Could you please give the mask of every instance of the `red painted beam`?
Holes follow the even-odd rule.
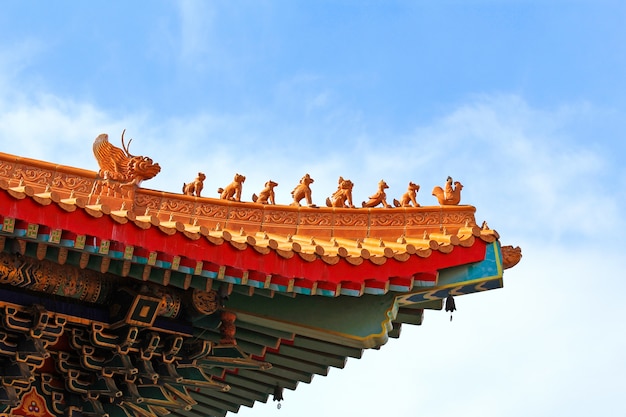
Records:
[[[0,192],[0,214],[27,222],[46,226],[52,229],[62,229],[77,235],[87,235],[97,242],[103,239],[115,241],[150,251],[157,251],[169,258],[177,255],[186,257],[194,261],[203,261],[247,271],[255,271],[290,278],[304,278],[314,281],[325,281],[335,283],[345,281],[362,282],[366,280],[387,281],[392,277],[411,277],[418,273],[435,271],[441,269],[481,261],[485,257],[486,243],[479,239],[468,249],[457,245],[449,255],[434,250],[428,257],[411,256],[408,260],[403,262],[390,258],[380,266],[366,260],[361,264],[356,266],[342,260],[334,265],[329,265],[320,259],[310,262],[296,255],[287,260],[272,251],[267,254],[261,254],[252,248],[241,250],[235,248],[226,242],[220,245],[214,245],[205,239],[191,240],[182,233],[167,235],[155,227],[144,230],[132,223],[120,224],[106,215],[96,219],[81,209],[69,213],[55,204],[44,206],[29,198],[18,200],[12,197],[6,192]]]

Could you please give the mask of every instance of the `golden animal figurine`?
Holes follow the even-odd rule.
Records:
[[[265,186],[258,196],[255,194],[252,195],[252,201],[257,203],[264,204],[270,204],[275,205],[275,195],[274,188],[279,184],[271,180],[270,180],[265,183]]]
[[[130,154],[129,149],[132,139],[128,142],[127,146],[124,142],[124,130],[121,137],[122,149],[121,149],[109,143],[107,134],[100,134],[95,140],[93,146],[94,155],[100,168],[98,175],[103,181],[96,186],[95,193],[103,194],[106,190],[106,195],[116,196],[119,194],[129,197],[136,187],[138,187],[142,181],[150,179],[157,175],[161,169],[158,163],[154,163],[151,158],[142,156],[137,156]]]
[[[420,207],[420,205],[416,199],[416,195],[420,188],[419,185],[412,182],[409,182],[408,188],[399,201],[394,198],[394,207]]]
[[[310,186],[314,181],[308,173],[300,180],[298,185],[293,189],[291,193],[294,200],[291,204],[293,206],[301,206],[300,202],[303,198],[306,199],[307,205],[310,207],[314,207],[312,202],[311,191]]]
[[[242,185],[245,181],[246,177],[242,175],[237,173],[235,174],[233,182],[232,182],[224,188],[218,188],[217,192],[220,193],[220,198],[228,200],[241,201]]]
[[[440,205],[457,205],[460,203],[461,191],[463,187],[461,183],[455,180],[453,187],[453,181],[452,177],[448,176],[445,187],[445,190],[438,186],[434,187],[434,188],[431,194],[437,198]]]
[[[332,196],[326,199],[326,205],[329,207],[346,207],[353,208],[355,207],[352,200],[352,195],[353,183],[349,180],[345,180],[340,175],[338,182],[338,188]]]
[[[384,190],[389,188],[385,181],[381,180],[378,185],[378,191],[373,195],[369,197],[369,201],[365,202],[362,202],[362,207],[366,207],[368,208],[375,207],[381,203],[385,208],[391,208],[391,206],[387,203],[386,198],[386,194]]]
[[[201,197],[201,192],[203,188],[203,182],[206,178],[205,174],[201,172],[198,172],[198,176],[193,180],[195,181],[185,184],[184,182],[182,190],[183,194],[192,196]]]

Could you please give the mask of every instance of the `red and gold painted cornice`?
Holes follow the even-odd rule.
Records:
[[[230,280],[234,283],[289,292],[329,295],[375,293],[385,293],[390,285],[411,290],[414,281],[435,282],[437,269],[479,261],[484,256],[485,244],[498,239],[497,231],[476,226],[473,206],[446,206],[349,209],[345,208],[280,206],[197,197],[136,188],[132,199],[93,194],[98,178],[95,172],[0,154],[0,201],[5,232],[10,228],[22,228],[40,243],[63,246],[150,267],[162,266],[188,275]]]

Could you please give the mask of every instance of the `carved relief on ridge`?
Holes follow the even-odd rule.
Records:
[[[153,213],[158,211],[160,207],[161,203],[161,198],[154,196],[141,193],[137,193],[135,199],[136,206],[139,211],[148,210]]]
[[[195,212],[197,216],[202,217],[200,216],[207,217],[213,219],[222,219],[226,220],[228,215],[228,208],[222,205],[218,205],[209,203],[200,203],[196,206],[196,210]]]
[[[229,212],[229,220],[247,221],[254,222],[258,222],[262,221],[263,217],[263,211],[258,209],[244,208],[232,208]]]
[[[471,224],[475,224],[475,220],[473,211],[468,210],[463,210],[456,212],[445,211],[441,213],[441,218],[440,222],[444,224],[454,224],[463,225],[466,223]]]
[[[301,212],[299,220],[299,224],[309,226],[313,225],[318,226],[330,226],[332,223],[332,216],[330,213],[308,212]]]
[[[440,225],[440,212],[406,212],[406,223],[407,227]]]
[[[61,173],[57,173],[57,175],[53,178],[52,182],[52,186],[56,188],[65,189],[69,191],[69,192],[73,191],[76,193],[87,195],[91,193],[94,187],[94,180],[78,176]]]
[[[11,177],[10,173],[14,170],[15,164],[10,162],[2,161],[0,161],[0,177],[5,178],[9,178]]]
[[[168,212],[176,214],[184,214],[189,215],[193,213],[195,204],[190,201],[185,201],[174,198],[163,198],[161,201],[161,205],[158,210],[162,212]]]
[[[298,221],[298,213],[294,212],[278,210],[265,210],[264,215],[263,222],[266,223],[277,224],[292,225],[296,225]]]
[[[390,227],[403,226],[405,223],[405,214],[400,212],[396,213],[386,212],[384,213],[371,213],[370,218],[370,223],[371,227],[379,227],[383,226]]]
[[[334,225],[341,226],[345,226],[368,227],[368,219],[369,217],[367,213],[360,213],[356,211],[352,213],[340,212],[335,213],[334,218]]]
[[[38,168],[34,168],[22,166],[16,169],[13,175],[17,180],[22,179],[27,182],[36,184],[40,184],[44,187],[51,183],[53,173],[51,171]]]

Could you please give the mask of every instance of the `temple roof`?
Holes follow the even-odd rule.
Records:
[[[22,327],[4,324],[5,339],[32,332],[36,314],[48,316],[50,340],[46,345],[53,359],[31,361],[32,371],[53,368],[49,373],[40,371],[39,390],[61,373],[72,383],[55,389],[63,399],[53,406],[88,416],[88,409],[68,404],[75,395],[86,397],[93,412],[126,415],[158,415],[162,407],[183,416],[192,411],[216,416],[268,399],[279,388],[295,389],[299,381],[310,382],[314,374],[326,375],[330,367],[343,367],[347,357],[360,358],[362,349],[382,346],[389,337],[399,337],[401,323],[421,324],[424,309],[440,309],[448,297],[502,287],[502,270],[514,265],[522,257],[519,248],[501,247],[497,231],[476,224],[473,206],[453,204],[426,207],[404,204],[356,208],[341,200],[341,206],[282,205],[225,198],[210,198],[145,189],[129,177],[117,178],[103,171],[95,172],[0,153],[0,248],[7,268],[0,277],[0,295],[6,304],[3,317],[22,317]],[[102,356],[110,363],[118,356],[108,350],[124,346],[132,362],[108,372]],[[80,279],[43,284],[36,277],[36,270]],[[103,379],[108,385],[96,393],[80,385],[85,377]],[[163,369],[129,375],[141,359]],[[77,350],[95,360],[92,364],[62,365],[74,361]],[[132,392],[119,395],[127,400],[112,404],[101,401],[127,389]],[[137,399],[151,396],[164,398],[139,406]],[[147,315],[135,318],[133,308],[143,306]],[[172,379],[173,363],[183,375]],[[348,182],[341,178],[336,197]],[[150,172],[160,171],[148,160]],[[173,347],[178,343],[194,354]],[[144,350],[153,342],[149,356]],[[6,351],[9,359],[18,352]],[[30,306],[39,305],[37,314]]]

